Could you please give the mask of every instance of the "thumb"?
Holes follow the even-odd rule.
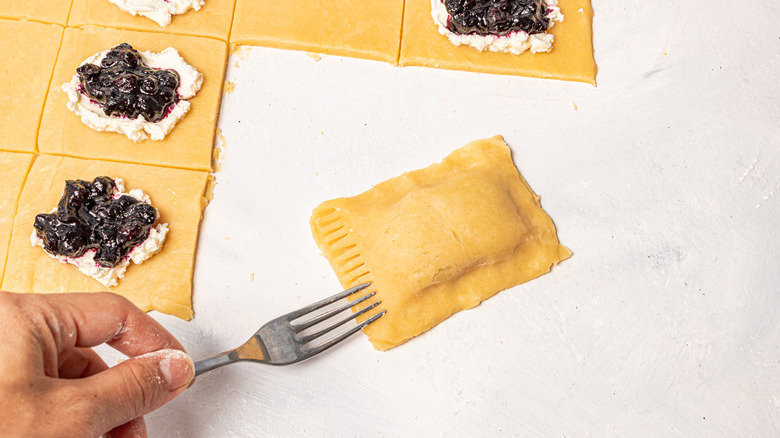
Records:
[[[144,415],[162,406],[186,390],[194,376],[194,365],[192,360],[185,352],[174,349],[165,349],[131,358],[109,369],[83,380],[84,388],[91,395],[93,419],[102,430],[107,431]]]

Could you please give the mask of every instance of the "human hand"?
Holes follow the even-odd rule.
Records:
[[[16,294],[0,291],[0,437],[95,437],[106,433],[112,437],[146,437],[146,429],[142,416],[160,407],[180,394],[188,387],[194,376],[194,365],[180,343],[156,321],[122,297],[109,293],[83,294]],[[130,357],[110,369],[92,348],[104,342]]]

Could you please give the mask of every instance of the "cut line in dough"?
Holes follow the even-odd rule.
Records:
[[[549,32],[554,38],[553,50],[547,53],[534,53],[526,52],[519,54],[488,52],[481,52],[467,46],[454,46],[446,37],[439,34],[437,26],[431,19],[431,0],[406,0],[405,5],[403,32],[399,65],[404,66],[418,66],[496,74],[515,75],[583,82],[595,85],[597,68],[593,55],[592,34],[592,25],[593,11],[589,0],[558,0],[558,5],[565,20],[550,28]]]

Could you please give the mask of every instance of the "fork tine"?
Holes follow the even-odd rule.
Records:
[[[235,349],[227,351],[218,355],[195,361],[196,374],[201,374],[224,365],[240,361],[251,361],[274,365],[286,365],[296,363],[309,358],[331,347],[372,323],[385,314],[384,310],[321,343],[314,347],[303,349],[309,342],[314,341],[349,321],[361,316],[382,302],[375,302],[329,326],[311,335],[299,338],[300,327],[308,328],[318,323],[324,323],[337,314],[375,295],[374,291],[345,305],[337,305],[340,309],[325,312],[300,325],[293,325],[292,321],[323,307],[345,298],[369,286],[371,283],[364,283],[312,304],[269,321],[260,328],[247,342]]]
[[[376,292],[372,292],[352,301],[347,303],[335,309],[318,316],[313,319],[301,324],[293,324],[293,327],[299,332],[304,330],[328,319],[370,298],[376,294]]]
[[[289,321],[296,319],[302,316],[327,305],[349,296],[369,286],[371,283],[364,283],[341,292],[305,307],[289,313],[280,318],[285,318]]]
[[[358,317],[363,314],[372,309],[382,302],[375,302],[370,305],[338,321],[327,327],[320,330],[315,333],[299,338],[301,345],[305,344],[327,333],[349,321]]]
[[[387,312],[384,310],[374,315],[360,324],[353,327],[347,331],[324,343],[314,348],[305,350],[306,357],[310,357],[316,355],[340,342],[360,330],[364,328],[384,315]]]

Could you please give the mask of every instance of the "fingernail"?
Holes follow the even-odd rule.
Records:
[[[169,391],[173,391],[189,384],[194,376],[194,365],[192,359],[185,353],[179,350],[172,349],[157,351],[165,356],[157,363],[161,374],[168,386]]]

